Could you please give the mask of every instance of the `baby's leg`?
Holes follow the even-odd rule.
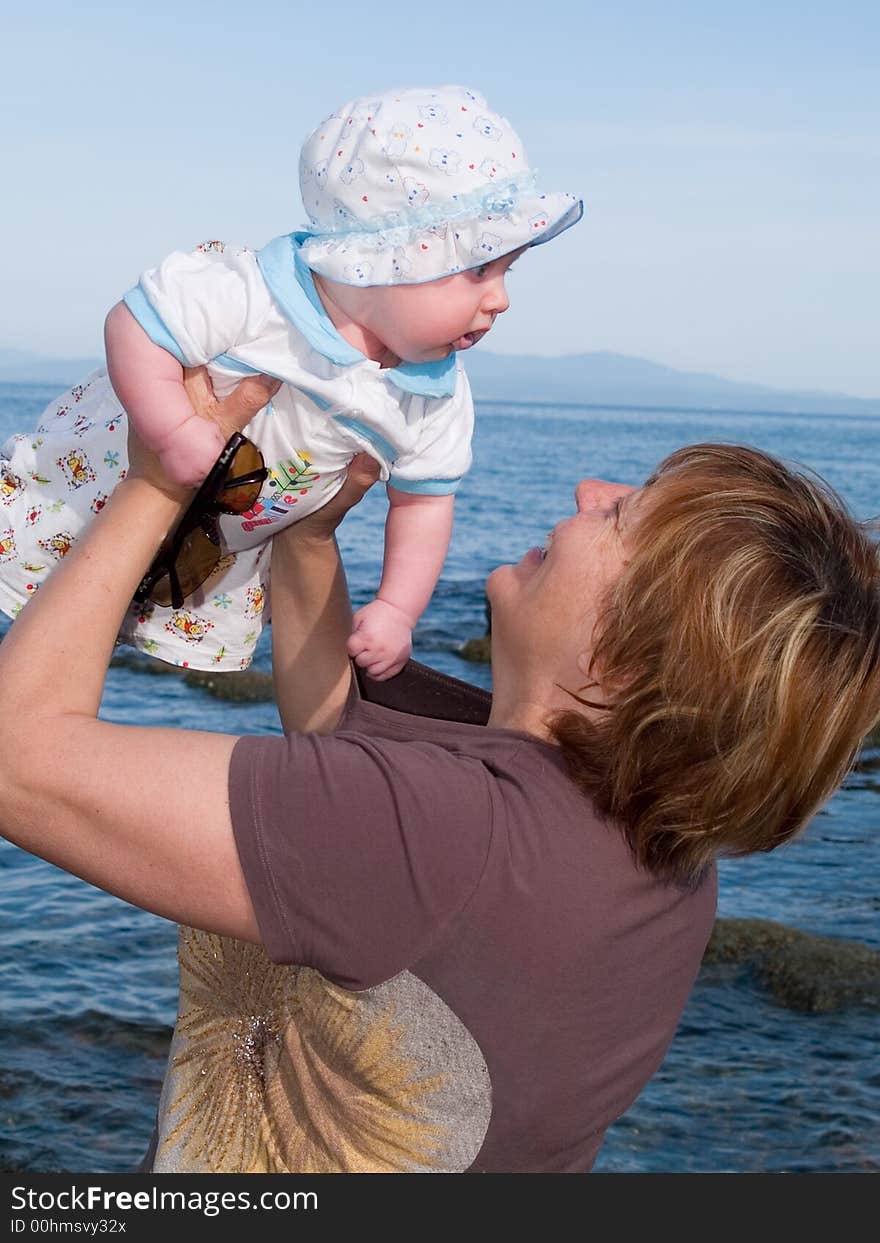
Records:
[[[127,470],[127,420],[104,369],[97,370],[49,404],[39,420],[35,431],[11,436],[0,453],[0,608],[10,616],[16,616],[67,552],[86,525],[97,515]]]

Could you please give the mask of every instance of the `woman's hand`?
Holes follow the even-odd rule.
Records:
[[[354,457],[349,464],[345,481],[341,489],[323,506],[288,527],[286,533],[297,539],[306,538],[319,541],[333,539],[336,530],[348,511],[361,501],[368,490],[379,479],[380,469],[378,463],[369,454],[363,453]]]
[[[214,420],[221,428],[225,440],[236,431],[241,431],[278,391],[282,382],[262,374],[244,378],[226,399],[217,399],[206,367],[184,369],[184,386],[196,414]],[[379,477],[379,464],[367,453],[355,456],[349,465],[345,483],[338,493],[324,506],[297,522],[293,528],[297,534],[319,539],[331,538],[347,512],[362,499],[366,492]]]
[[[184,369],[184,387],[196,414],[212,420],[220,426],[225,442],[233,433],[242,431],[253,418],[271,399],[281,387],[281,381],[262,374],[245,377],[225,399],[217,399],[206,366]]]
[[[241,431],[267,403],[280,387],[281,381],[262,375],[249,376],[242,380],[233,392],[221,400],[216,397],[207,369],[201,367],[184,370],[184,387],[196,414],[217,424],[221,430],[223,444],[235,431]],[[129,455],[128,477],[142,478],[177,503],[184,504],[193,489],[183,484],[174,482],[163,468],[157,455],[144,444],[131,423],[129,423],[128,451]]]

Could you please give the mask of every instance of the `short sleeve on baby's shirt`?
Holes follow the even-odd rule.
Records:
[[[433,401],[425,416],[416,445],[412,450],[396,459],[388,482],[393,486],[404,492],[441,495],[454,493],[471,465],[474,416],[472,396],[466,373],[459,366],[455,393],[447,399]]]
[[[266,950],[272,960],[310,966],[349,989],[369,988],[412,966],[441,941],[478,888],[488,854],[491,834],[490,779],[482,763],[429,742],[379,738],[345,730],[332,736],[246,737],[239,740],[232,755],[229,784],[231,814],[238,850]]]
[[[271,299],[258,268],[255,254],[249,250],[211,242],[191,252],[173,252],[156,267],[143,273],[137,286],[124,296],[125,303],[150,338],[175,356],[182,365],[197,366],[217,358],[236,345],[256,338],[271,309]]]

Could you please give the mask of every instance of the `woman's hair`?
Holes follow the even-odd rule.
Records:
[[[574,709],[558,713],[549,724],[575,780],[603,814],[621,825],[639,862],[654,873],[678,881],[694,881],[713,857],[768,851],[790,839],[842,782],[866,733],[880,719],[880,579],[876,543],[825,483],[751,448],[706,444],[678,450],[662,463],[639,496],[623,574],[611,592],[599,624],[591,672],[608,708],[588,715]],[[583,686],[575,698],[586,704],[597,697]]]

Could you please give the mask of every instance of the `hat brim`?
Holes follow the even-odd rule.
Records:
[[[546,243],[576,224],[583,215],[583,202],[566,193],[521,195],[513,204],[499,203],[500,211],[488,211],[480,215],[446,220],[423,228],[403,228],[379,232],[354,230],[336,235],[331,233],[307,235],[302,241],[301,254],[308,267],[331,280],[350,285],[371,286],[420,284],[478,267],[524,247]]]

